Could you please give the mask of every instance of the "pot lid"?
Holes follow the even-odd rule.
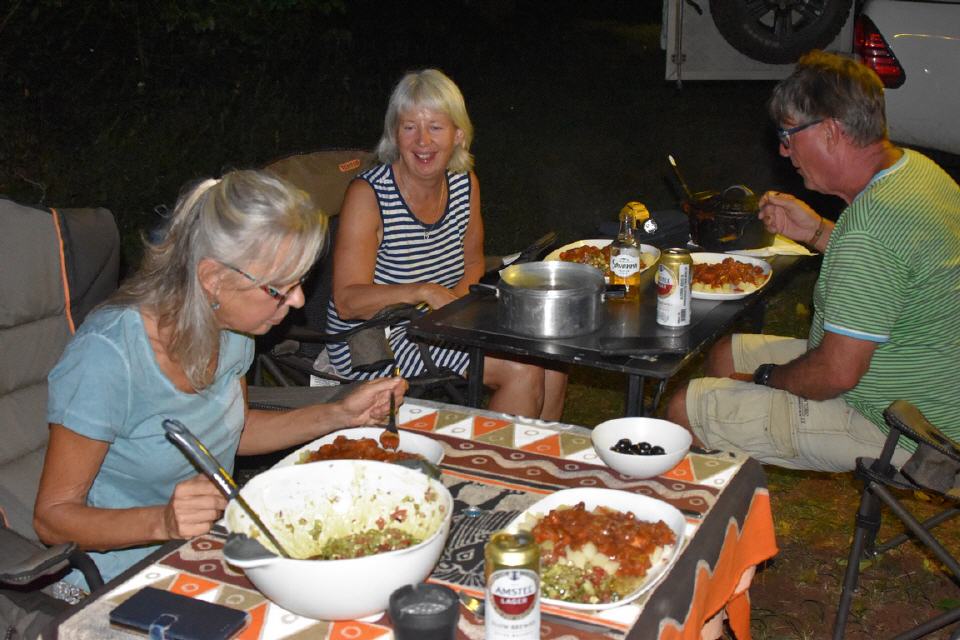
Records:
[[[752,190],[744,185],[737,184],[728,187],[719,193],[713,192],[703,192],[696,194],[697,200],[694,204],[700,208],[729,213],[756,214],[759,210],[759,198]]]

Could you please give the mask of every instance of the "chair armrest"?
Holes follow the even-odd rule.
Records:
[[[75,543],[68,543],[47,547],[26,538],[8,527],[0,527],[0,583],[12,586],[22,586],[27,585],[40,578],[54,576],[69,567],[74,567],[82,572],[91,590],[103,586],[103,580],[98,568],[85,552],[78,550]]]
[[[320,343],[345,342],[350,337],[360,332],[375,328],[377,329],[417,318],[422,313],[416,306],[402,303],[385,306],[369,319],[356,326],[344,331],[335,333],[324,333],[308,327],[300,326],[292,326],[285,337],[289,339],[307,343]]]
[[[884,411],[885,420],[891,429],[889,440],[899,434],[918,443],[917,449],[900,470],[903,476],[918,485],[955,498],[960,498],[960,450],[955,442],[945,435],[936,427],[911,403],[901,400],[896,400]]]
[[[960,447],[931,423],[925,417],[915,406],[905,400],[895,400],[884,412],[884,416],[888,425],[919,444],[925,444],[960,463]]]
[[[0,583],[11,585],[25,585],[43,576],[53,575],[68,567],[70,554],[75,550],[76,545],[71,543],[63,544],[47,548],[26,538],[9,528],[3,527],[0,530]]]

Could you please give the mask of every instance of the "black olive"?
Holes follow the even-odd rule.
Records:
[[[619,440],[610,449],[615,452],[630,455],[662,455],[666,452],[660,445],[652,445],[648,442],[642,441],[634,443],[626,437]]]

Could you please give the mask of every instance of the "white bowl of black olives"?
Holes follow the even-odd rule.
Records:
[[[677,465],[687,453],[692,443],[692,436],[689,431],[674,423],[659,419],[639,417],[626,417],[606,421],[596,426],[592,432],[592,442],[595,450],[606,465],[623,474],[638,478],[647,478],[663,474]]]

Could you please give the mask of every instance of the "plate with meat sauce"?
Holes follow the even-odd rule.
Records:
[[[556,249],[544,257],[544,261],[566,261],[587,264],[601,270],[606,278],[610,279],[610,251],[611,239],[587,239],[573,242]],[[655,264],[660,257],[660,250],[651,245],[640,244],[642,266],[640,270],[641,273]]]
[[[691,294],[694,299],[719,300],[734,300],[741,299],[760,289],[768,283],[772,274],[772,267],[767,261],[758,258],[720,253],[697,252],[691,254],[693,265],[692,290]]]
[[[654,586],[676,561],[682,546],[685,519],[680,511],[663,501],[624,491],[595,488],[578,488],[558,491],[544,498],[519,515],[507,528],[512,531],[530,530],[541,549],[541,598],[544,603],[579,610],[602,610],[621,606],[634,600]]]
[[[346,459],[356,459],[375,460],[389,462],[420,457],[435,465],[439,464],[444,455],[443,446],[437,441],[423,435],[403,430],[399,431],[400,444],[397,451],[388,450],[380,446],[378,439],[383,430],[379,427],[360,427],[334,431],[299,448],[278,462],[274,467],[281,467],[325,460]]]

